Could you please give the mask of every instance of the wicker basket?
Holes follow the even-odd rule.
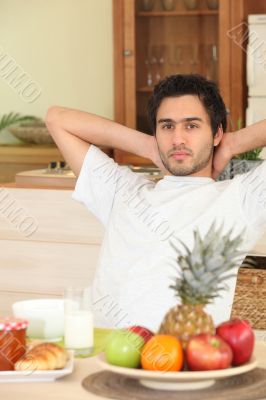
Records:
[[[42,125],[40,124],[35,126],[33,125],[24,126],[16,127],[10,127],[9,130],[14,136],[23,141],[27,143],[44,144],[52,144],[54,143],[53,139],[44,124]]]
[[[254,329],[266,329],[266,269],[248,268],[240,268],[238,273],[237,282],[233,305],[231,314],[231,318],[239,317],[239,318],[248,320]]]

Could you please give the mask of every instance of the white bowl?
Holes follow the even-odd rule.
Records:
[[[64,299],[37,299],[35,300],[28,300],[16,302],[12,306],[14,317],[23,318],[29,321],[29,326],[27,330],[27,337],[44,339],[50,341],[61,341],[64,335]]]

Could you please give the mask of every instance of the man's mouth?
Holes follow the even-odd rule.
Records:
[[[175,159],[176,160],[180,160],[184,159],[189,156],[190,156],[190,153],[189,153],[185,151],[177,151],[179,152],[175,152],[171,154],[171,157]]]

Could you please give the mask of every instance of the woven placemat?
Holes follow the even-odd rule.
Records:
[[[141,385],[138,380],[126,377],[126,376],[107,371],[98,372],[88,376],[83,380],[82,385],[86,390],[96,395],[112,399],[123,400],[165,400],[166,395],[168,400],[201,400],[205,399],[212,400],[266,400],[266,369],[256,368],[256,369],[241,375],[216,381],[214,385],[208,388],[194,391],[173,391],[155,390],[147,388]]]

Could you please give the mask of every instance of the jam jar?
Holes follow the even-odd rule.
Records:
[[[14,370],[14,365],[18,359],[19,359],[25,354],[26,350],[26,330],[28,326],[28,321],[21,319],[10,317],[0,317],[0,371]]]

